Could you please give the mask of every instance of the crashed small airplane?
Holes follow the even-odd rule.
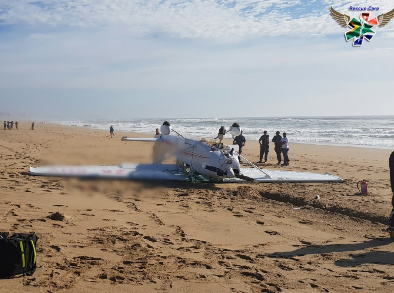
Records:
[[[172,129],[170,124],[166,120],[161,127],[161,133],[153,138],[133,138],[123,137],[121,141],[149,141],[154,142],[154,162],[150,164],[135,164],[125,163],[118,166],[54,166],[30,167],[29,173],[32,175],[43,176],[92,178],[113,178],[137,180],[191,181],[196,182],[242,182],[247,181],[268,182],[342,182],[341,178],[333,175],[301,172],[261,169],[242,156],[240,156],[252,166],[248,168],[241,168],[238,156],[238,145],[226,146],[221,143],[209,145],[201,141],[186,138]],[[235,136],[239,135],[241,130],[238,124],[234,123],[227,132]],[[177,164],[162,164],[162,161],[175,156]]]

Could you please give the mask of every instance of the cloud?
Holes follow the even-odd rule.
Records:
[[[239,37],[296,36],[307,37],[311,36],[336,34],[343,31],[329,16],[329,6],[332,5],[339,11],[347,14],[349,5],[369,6],[368,1],[320,0],[311,1],[291,0],[268,0],[264,1],[244,0],[225,1],[221,0],[172,0],[141,0],[137,1],[121,0],[90,0],[68,1],[48,0],[36,1],[22,0],[16,1],[0,0],[0,20],[1,24],[35,26],[92,28],[99,29],[110,27],[115,27],[123,31],[141,35],[163,33],[174,37],[187,38],[216,38]],[[387,11],[392,8],[387,0],[374,1],[374,6],[379,6],[382,12]],[[389,24],[384,30],[393,31],[394,24]]]
[[[328,8],[331,4],[340,12],[347,13],[352,1],[288,1],[271,0],[267,1],[243,0],[170,1],[162,0],[131,1],[127,0],[30,1],[24,0],[14,1],[0,0],[0,105],[10,111],[42,111],[56,115],[108,115],[112,113],[137,116],[174,116],[217,116],[302,115],[320,115],[385,114],[391,109],[391,70],[394,66],[392,55],[394,44],[394,21],[384,28],[378,28],[376,37],[361,48],[354,48],[342,38],[345,31],[328,15]],[[378,1],[382,12],[391,9],[388,1]],[[368,103],[375,98],[379,103]],[[330,108],[330,104],[343,106]],[[160,105],[152,110],[152,104]],[[209,105],[201,113],[203,105]]]
[[[230,44],[215,43],[210,40],[153,38],[129,38],[117,30],[106,30],[99,32],[71,32],[47,34],[36,33],[28,35],[7,46],[0,46],[0,97],[7,97],[6,107],[12,107],[18,111],[33,111],[65,117],[72,114],[104,116],[117,114],[123,117],[166,116],[170,117],[233,116],[285,115],[340,115],[365,114],[383,114],[389,111],[388,103],[390,99],[391,86],[390,71],[394,66],[392,55],[393,40],[377,39],[360,50],[347,45],[339,35],[336,41],[324,39],[306,39],[271,37],[269,42],[263,39],[246,39],[240,44]],[[370,99],[379,97],[380,104],[369,104]],[[152,109],[153,104],[161,105]],[[242,103],[242,110],[237,106]]]

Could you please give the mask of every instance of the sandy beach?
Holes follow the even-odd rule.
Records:
[[[118,133],[111,139],[108,132],[82,127],[68,127],[36,122],[35,131],[29,130],[30,124],[21,122],[18,130],[0,131],[0,231],[24,233],[34,231],[38,236],[37,270],[33,276],[21,276],[0,281],[0,292],[174,292],[384,292],[392,292],[394,288],[394,244],[386,231],[391,205],[388,159],[392,150],[300,144],[292,144],[289,136],[290,153],[290,167],[277,167],[275,153],[271,145],[268,163],[261,167],[335,174],[345,179],[345,183],[296,184],[292,183],[270,184],[249,183],[235,184],[152,183],[121,181],[98,181],[58,178],[34,177],[27,174],[29,167],[51,164],[65,164],[117,165],[124,162],[149,163],[152,156],[152,144],[148,142],[123,142],[119,139],[126,133]],[[259,157],[258,141],[247,141],[242,154],[255,163]],[[370,194],[366,196],[359,193],[356,182],[368,179]],[[127,133],[135,138],[142,134]]]

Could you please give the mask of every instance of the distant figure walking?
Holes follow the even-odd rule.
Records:
[[[282,141],[281,143],[282,138],[279,131],[277,131],[275,136],[273,137],[272,142],[274,142],[275,145],[275,149],[274,149],[277,155],[277,159],[278,161],[277,165],[280,165],[281,163],[281,157],[282,145]]]
[[[31,130],[34,130],[34,122],[32,122],[31,126]]]
[[[153,162],[156,164],[160,164],[162,163],[162,159],[164,159],[165,155],[165,148],[163,148],[163,143],[162,145],[160,141],[155,141],[154,145],[153,146]],[[162,134],[160,133],[159,128],[156,128],[156,132],[155,133],[154,138],[161,138]],[[178,164],[178,161],[177,162]]]
[[[269,150],[269,135],[267,135],[267,131],[264,131],[264,134],[260,137],[259,141],[260,145],[260,158],[259,163],[262,163],[262,159],[264,155],[264,163],[268,162],[267,161],[268,154]]]
[[[240,156],[242,152],[242,147],[244,146],[246,141],[244,135],[243,137],[243,132],[241,131],[240,135],[236,136],[234,139],[233,144],[237,144],[239,146],[239,150],[238,152]],[[239,162],[242,163],[241,158],[242,157],[238,156]]]
[[[287,139],[286,134],[284,131],[283,136],[283,138],[281,140],[282,144],[281,149],[283,156],[284,160],[284,164],[283,162],[282,166],[287,166],[289,165],[288,150],[289,152],[288,143],[288,137]]]
[[[112,139],[114,135],[114,128],[112,124],[110,127],[110,135]]]
[[[15,125],[15,126],[18,131],[18,122],[16,120]]]
[[[4,126],[4,130],[8,129],[7,128],[7,122],[5,120],[3,124]]]
[[[14,122],[12,120],[11,123],[11,129],[13,129]]]

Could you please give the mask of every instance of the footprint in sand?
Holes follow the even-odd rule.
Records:
[[[236,254],[236,256],[242,259],[252,262],[254,262],[252,258],[250,256],[242,254]]]
[[[126,206],[131,209],[132,209],[137,212],[141,212],[143,211],[139,209],[135,203],[130,203]]]
[[[80,215],[88,216],[92,217],[96,215],[95,214],[83,213]]]
[[[164,237],[163,242],[164,244],[169,245],[174,245],[174,243],[169,240],[171,239],[165,238]]]
[[[165,225],[163,221],[157,216],[153,213],[152,214],[151,212],[150,217],[156,224],[161,225]]]
[[[265,280],[263,276],[259,273],[257,272],[255,273],[247,271],[243,271],[242,270],[241,275],[255,279],[257,279],[259,281],[263,281]]]
[[[313,224],[313,222],[308,220],[302,220],[298,222],[301,224]]]
[[[52,246],[48,246],[50,247],[58,252],[60,252],[61,248],[60,247],[55,245],[50,245]]]
[[[280,233],[276,231],[273,231],[269,230],[264,232],[270,235],[280,235]]]
[[[179,234],[183,239],[185,237],[185,233],[181,227],[179,226],[177,226],[176,229],[176,233]]]
[[[232,216],[239,217],[244,217],[244,215],[238,212],[236,212],[232,214],[234,215]]]
[[[151,242],[157,242],[157,239],[151,236],[144,236],[143,238]]]

